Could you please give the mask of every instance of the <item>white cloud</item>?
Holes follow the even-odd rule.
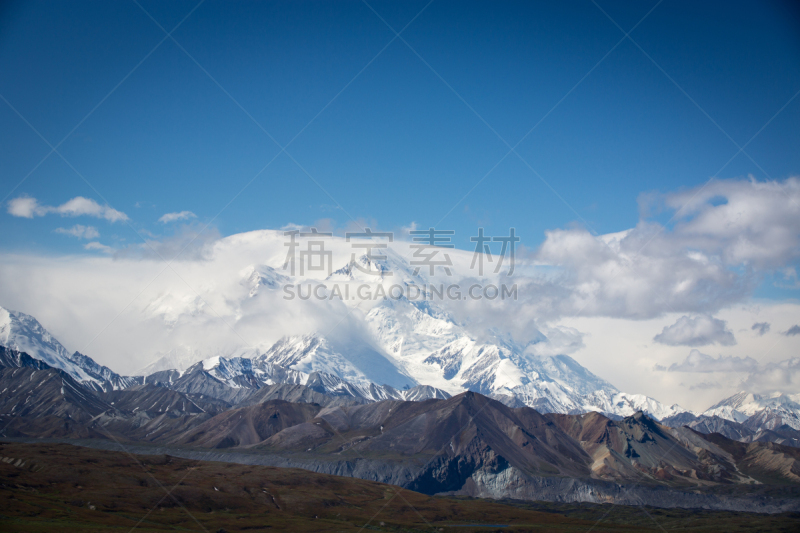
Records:
[[[750,265],[762,268],[780,268],[800,256],[800,179],[792,177],[782,182],[778,181],[759,182],[755,180],[716,180],[705,186],[666,195],[664,201],[667,207],[676,211],[679,221],[676,231],[689,245],[702,249],[707,253],[716,253],[728,265]]]
[[[84,216],[90,216],[107,220],[111,222],[124,221],[128,220],[128,216],[124,213],[108,206],[99,205],[95,200],[79,196],[71,199],[59,206],[50,206],[40,205],[35,198],[22,196],[11,200],[8,205],[8,213],[17,217],[32,218],[36,216],[44,216],[53,213],[71,217]]]
[[[73,236],[75,237],[89,240],[98,238],[100,235],[97,229],[92,226],[75,225],[70,228],[58,228],[54,231],[57,233]]]
[[[653,340],[659,343],[672,346],[704,346],[710,344],[717,344],[728,346],[736,344],[733,333],[727,329],[725,321],[705,315],[692,318],[684,315],[671,325],[664,327],[661,333],[656,335]]]
[[[519,301],[479,301],[447,302],[457,319],[511,334],[517,342],[541,341],[530,348],[535,353],[570,353],[591,370],[626,391],[649,394],[665,402],[697,408],[718,400],[717,394],[735,393],[733,379],[719,381],[723,392],[699,382],[711,372],[753,368],[750,356],[764,353],[763,343],[783,340],[764,358],[785,359],[796,352],[795,338],[780,335],[795,331],[797,304],[747,303],[753,289],[769,272],[784,272],[797,262],[798,216],[791,205],[797,178],[779,184],[737,180],[711,182],[709,191],[694,189],[679,198],[687,200],[696,192],[703,202],[694,201],[678,215],[675,227],[665,227],[643,219],[632,229],[598,237],[578,228],[547,231],[545,243],[533,254],[525,256],[519,248],[514,282],[519,286]],[[260,264],[282,265],[286,256],[282,232],[257,232],[218,239],[218,234],[200,234],[196,223],[168,238],[150,236],[147,244],[114,250],[98,242],[88,243],[89,249],[113,254],[113,258],[91,255],[65,272],[62,262],[42,257],[31,259],[37,269],[16,267],[11,259],[0,257],[0,305],[30,306],[30,312],[67,324],[72,318],[57,318],[52,306],[53,294],[63,295],[59,314],[68,317],[71,309],[81,306],[87,319],[80,332],[126,304],[164,268],[160,257],[171,259],[181,250],[180,262],[177,273],[168,269],[119,322],[119,328],[96,341],[96,352],[104,362],[143,366],[148,355],[181,344],[228,345],[235,334],[211,311],[212,307],[251,342],[269,342],[290,328],[300,330],[306,308],[287,309],[280,299],[263,308],[251,298],[239,310],[224,296],[244,266]],[[713,357],[701,354],[683,361],[686,349],[652,341],[657,331],[676,342],[730,342],[734,332],[749,331],[754,323],[772,324],[763,336],[738,333],[738,344],[729,348],[726,356]],[[27,197],[9,202],[9,213],[32,217],[55,211]],[[712,327],[724,318],[723,327],[691,335],[677,335],[681,316],[701,317]],[[154,322],[161,312],[185,321],[177,333]],[[656,195],[664,208],[674,212],[680,205],[677,195]],[[452,255],[462,266],[458,273],[466,272],[473,254],[455,250]],[[730,233],[725,224],[738,224],[732,205],[750,222]],[[187,305],[199,298],[186,284],[196,288],[210,307]],[[276,324],[266,337],[259,330],[265,323]],[[58,330],[70,336],[76,324],[69,323]],[[249,246],[256,235],[270,245]],[[664,372],[650,373],[656,363],[662,363]],[[754,206],[745,205],[748,193],[755,198]],[[775,211],[764,220],[760,216],[764,209]],[[104,313],[87,316],[103,305]],[[289,225],[286,229],[302,229],[306,226]],[[86,331],[87,340],[97,332]],[[673,373],[666,371],[675,360]]]
[[[137,251],[113,250],[98,242],[87,243],[88,248],[99,253],[53,258],[49,256],[0,254],[0,305],[32,314],[71,350],[78,350],[119,372],[133,372],[151,362],[153,354],[182,346],[198,347],[204,357],[232,354],[234,350],[258,347],[265,350],[284,335],[306,334],[316,331],[355,338],[359,335],[357,313],[348,313],[341,301],[285,301],[283,291],[262,289],[254,298],[248,297],[249,285],[243,282],[242,270],[249,266],[270,265],[282,274],[281,266],[286,256],[283,232],[253,232],[204,243],[204,260],[183,260],[191,246],[168,268],[158,256],[147,256],[144,247]],[[174,242],[163,242],[158,250],[168,259],[173,259],[166,250],[185,247],[187,235]],[[350,258],[350,246],[341,244],[335,264],[345,264]]]
[[[742,380],[748,376],[748,372],[712,373],[688,372],[666,372],[671,363],[682,363],[692,348],[671,346],[653,342],[653,334],[674,323],[683,313],[669,313],[665,316],[641,320],[592,316],[571,317],[562,319],[559,324],[573,327],[581,332],[585,347],[570,355],[594,373],[626,392],[644,394],[668,404],[677,403],[687,409],[704,410],[714,403],[743,389]],[[728,328],[736,334],[737,344],[729,347],[711,348],[698,348],[701,352],[713,355],[734,356],[744,359],[751,357],[763,365],[797,356],[799,337],[785,337],[780,334],[795,324],[800,313],[800,302],[759,301],[741,302],[721,310],[713,316],[725,320]],[[752,325],[757,322],[771,323],[771,329],[763,336],[738,332],[750,332]],[[700,386],[702,381],[719,383],[720,389]],[[653,368],[661,364],[660,372]]]
[[[642,222],[637,227],[624,232],[596,237],[582,229],[557,230],[546,232],[546,240],[532,258],[540,264],[558,268],[549,278],[554,290],[565,293],[555,298],[553,311],[563,315],[580,315],[637,318],[651,318],[668,312],[711,313],[720,308],[743,299],[754,288],[755,280],[748,276],[739,275],[715,258],[683,246],[682,242],[656,225]]]
[[[758,364],[756,360],[750,357],[741,358],[734,356],[720,356],[716,358],[703,353],[696,349],[693,349],[682,363],[674,363],[666,370],[670,372],[697,372],[701,373],[724,372],[755,372],[758,368]],[[659,371],[663,371],[664,367],[658,365],[655,369]]]
[[[107,254],[113,254],[116,250],[113,248],[95,241],[88,243],[84,245],[84,249],[89,250],[95,250],[100,251]]]
[[[549,279],[569,292],[566,297],[556,302],[555,312],[565,315],[578,315],[647,318],[673,312],[708,314],[742,300],[760,283],[762,274],[784,270],[800,257],[800,179],[793,177],[784,181],[726,180],[714,181],[705,186],[665,195],[641,195],[642,202],[660,201],[663,208],[675,212],[677,222],[672,229],[642,219],[633,229],[597,237],[582,229],[563,229],[546,232],[546,240],[532,257],[537,263],[558,268],[557,274]]]
[[[16,217],[33,218],[35,214],[42,216],[46,212],[40,212],[40,208],[36,199],[31,197],[19,197],[9,201],[8,208],[8,213]]]
[[[123,221],[128,220],[127,215],[108,206],[102,206],[93,200],[78,196],[55,208],[50,208],[54,212],[66,216],[91,216],[99,218],[103,218],[111,222]]]
[[[196,218],[196,216],[193,212],[189,211],[183,211],[179,212],[166,213],[157,220],[162,223],[167,223],[194,218]]]

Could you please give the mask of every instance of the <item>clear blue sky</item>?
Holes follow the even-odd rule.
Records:
[[[767,121],[800,89],[800,8],[789,2],[663,2],[630,34],[637,44],[625,39],[597,65],[625,34],[593,2],[433,2],[404,30],[401,42],[380,18],[363,2],[203,2],[177,29],[169,40],[158,26],[134,1],[4,2],[0,7],[0,95],[54,146],[98,106],[58,149],[91,186],[54,153],[30,174],[50,149],[10,106],[0,100],[0,194],[9,200],[26,194],[51,207],[80,195],[127,213],[131,226],[89,218],[42,217],[29,219],[0,214],[0,250],[82,254],[84,243],[53,231],[76,223],[98,227],[101,242],[115,248],[140,241],[134,229],[159,235],[173,230],[156,221],[165,213],[189,210],[204,224],[212,219],[222,235],[331,218],[343,226],[351,216],[373,219],[385,230],[416,224],[437,227],[456,230],[458,247],[466,248],[479,225],[491,236],[515,227],[525,246],[535,248],[548,230],[582,223],[599,234],[632,228],[638,221],[637,197],[644,191],[672,191],[701,185],[718,171]],[[745,149],[758,165],[741,153],[718,174],[720,178],[784,179],[800,172],[800,98],[794,99]],[[168,32],[198,3],[141,0],[141,5]],[[627,33],[656,2],[597,2]],[[426,2],[369,3],[398,32],[425,7]],[[497,165],[509,149],[499,136],[513,146],[538,123],[516,150],[539,176],[513,153]],[[282,146],[292,141],[285,155],[262,127]]]

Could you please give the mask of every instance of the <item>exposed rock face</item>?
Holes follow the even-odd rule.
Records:
[[[38,370],[52,368],[44,362],[33,358],[25,352],[20,352],[12,348],[7,348],[0,345],[0,368],[21,368],[25,367],[37,369]]]
[[[740,511],[774,513],[796,510],[798,506],[795,498],[762,498],[732,497],[726,494],[702,493],[695,491],[680,491],[644,485],[621,485],[598,481],[569,478],[547,477],[532,477],[512,467],[497,473],[482,471],[474,474],[461,490],[453,493],[483,498],[556,501],[561,502],[577,502],[612,503],[630,505],[644,505],[669,508],[674,507],[735,510]]]
[[[50,368],[23,367],[19,368],[0,368],[0,420],[2,420],[2,434],[6,436],[65,437],[97,437],[101,434],[92,428],[93,419],[111,408],[91,391],[79,384],[65,372]]]

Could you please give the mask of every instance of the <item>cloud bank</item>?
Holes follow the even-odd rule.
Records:
[[[789,262],[797,261],[800,216],[792,205],[798,181],[793,178],[780,183],[733,180],[711,182],[708,187],[648,197],[676,217],[674,225],[662,225],[643,218],[636,226],[617,233],[597,236],[577,227],[547,231],[542,245],[532,253],[518,248],[516,273],[509,281],[518,285],[519,300],[509,302],[483,300],[454,302],[448,310],[460,321],[469,321],[477,330],[496,330],[529,347],[528,354],[583,353],[587,361],[598,354],[586,354],[585,346],[591,344],[591,334],[571,327],[570,320],[625,320],[657,319],[634,350],[601,357],[621,359],[632,358],[649,349],[646,369],[659,360],[677,360],[673,346],[734,345],[734,331],[754,331],[754,335],[740,335],[737,356],[712,357],[695,350],[685,360],[660,370],[696,374],[695,379],[714,372],[758,372],[746,343],[764,341],[756,335],[777,335],[800,336],[800,327],[765,314],[749,314],[744,322],[713,318],[747,300],[767,273],[785,271]],[[126,310],[89,348],[89,354],[114,367],[114,361],[139,367],[149,363],[152,354],[183,346],[203,346],[205,356],[215,354],[216,347],[239,343],[261,345],[287,333],[336,328],[326,322],[328,314],[341,318],[344,310],[298,305],[288,310],[279,295],[241,298],[241,271],[249,266],[268,265],[278,270],[287,258],[283,232],[255,232],[224,237],[195,223],[167,226],[176,230],[170,237],[148,235],[148,241],[113,249],[93,240],[84,245],[89,251],[107,253],[69,258],[69,267],[48,257],[7,258],[0,260],[0,303],[38,316],[60,337],[72,338],[79,351],[121,311]],[[79,209],[41,207],[33,198],[20,198],[9,203],[9,211],[29,218],[49,213],[77,213]],[[461,266],[455,269],[463,276],[472,260],[472,251],[451,250]],[[727,226],[741,224],[732,210],[753,223],[737,237]],[[177,212],[161,216],[163,224],[194,218]],[[350,249],[336,260],[336,266],[344,265],[350,258]],[[679,374],[664,374],[665,382],[677,381]],[[765,210],[772,212],[766,226],[761,219]],[[94,202],[93,212],[102,214],[103,207]],[[599,363],[592,369],[602,375],[604,364]],[[755,199],[752,207],[744,201],[749,194]],[[460,283],[485,280],[463,277]]]

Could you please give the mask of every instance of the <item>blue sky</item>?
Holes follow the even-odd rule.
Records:
[[[157,220],[167,212],[191,211],[200,225],[210,222],[222,235],[329,219],[342,228],[353,218],[375,221],[380,228],[395,229],[411,224],[456,230],[456,244],[465,249],[480,225],[490,234],[506,234],[511,226],[531,250],[542,244],[547,230],[578,225],[600,234],[633,228],[639,220],[637,197],[650,191],[673,192],[700,186],[712,177],[783,180],[800,172],[800,98],[792,99],[800,89],[800,17],[797,6],[780,2],[561,2],[557,3],[373,2],[202,2],[142,2],[6,2],[0,10],[0,153],[0,191],[5,203],[21,196],[35,197],[41,205],[58,206],[79,195],[127,214],[130,222],[52,215],[27,219],[0,213],[1,251],[47,254],[86,253],[83,241],[54,231],[78,224],[96,227],[102,245],[118,248],[178,230]],[[795,296],[796,290],[774,288],[768,280],[756,295],[775,297]],[[51,150],[32,127],[57,148],[68,164]],[[667,210],[653,219],[666,224],[672,213]],[[164,35],[182,21],[170,40]],[[408,24],[400,39],[391,39]]]

